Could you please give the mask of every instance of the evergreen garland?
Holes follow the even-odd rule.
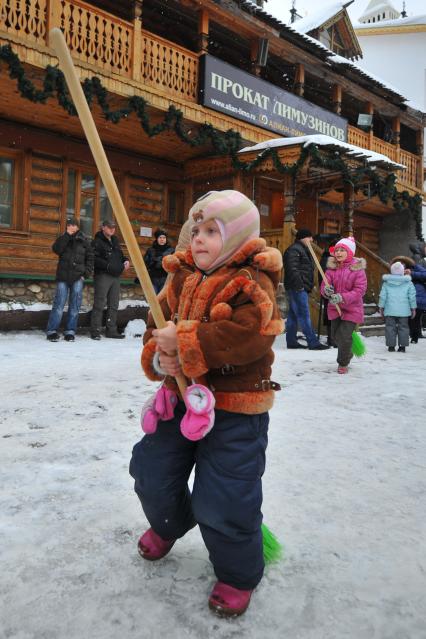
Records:
[[[299,158],[295,163],[288,165],[282,163],[275,148],[264,149],[252,162],[242,162],[237,154],[242,145],[241,135],[232,129],[222,132],[207,123],[198,126],[196,135],[191,135],[185,130],[182,111],[171,104],[162,121],[152,126],[147,111],[148,102],[140,96],[129,97],[128,106],[115,110],[110,109],[107,97],[108,93],[97,76],[83,81],[82,86],[87,101],[90,107],[96,98],[106,120],[116,124],[133,113],[137,116],[144,131],[150,137],[154,137],[166,131],[174,131],[182,141],[196,148],[210,143],[216,155],[230,155],[233,168],[249,173],[270,158],[277,172],[296,177],[308,159],[315,166],[341,173],[344,182],[351,183],[357,191],[367,178],[372,185],[372,194],[377,195],[384,204],[391,200],[396,211],[406,211],[412,214],[415,220],[417,237],[422,240],[421,222],[422,212],[422,199],[420,195],[411,196],[408,191],[398,192],[395,185],[397,177],[392,173],[383,179],[367,164],[352,171],[345,162],[340,152],[336,151],[334,159],[322,153],[316,145],[303,147]],[[46,66],[42,89],[38,89],[26,76],[24,68],[18,56],[9,45],[2,45],[0,49],[0,62],[7,63],[10,78],[17,80],[17,87],[22,97],[36,103],[45,103],[50,98],[56,96],[58,102],[69,115],[76,116],[77,112],[71,99],[63,73],[59,68],[50,65]]]

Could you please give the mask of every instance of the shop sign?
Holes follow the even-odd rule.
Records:
[[[241,70],[209,55],[204,55],[201,60],[203,69],[200,93],[200,103],[207,107],[274,132],[283,137],[292,137],[304,135],[324,134],[342,141],[347,141],[347,120],[308,101]]]

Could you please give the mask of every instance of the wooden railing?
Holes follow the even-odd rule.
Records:
[[[51,27],[59,27],[63,31],[69,48],[73,57],[104,71],[141,82],[145,85],[162,90],[170,97],[175,96],[191,102],[197,102],[197,96],[199,65],[198,55],[141,29],[140,21],[128,22],[118,18],[81,0],[0,0],[0,31],[6,32],[15,38],[44,46],[49,45],[48,34]]]
[[[348,126],[348,143],[385,155],[393,161],[404,165],[406,168],[398,172],[398,179],[401,184],[415,189],[422,190],[423,186],[420,167],[423,165],[423,158],[407,151],[403,150],[398,146],[384,141],[360,130],[352,126]]]
[[[367,247],[358,241],[356,241],[356,254],[357,256],[365,259],[367,263],[367,268],[366,272],[368,284],[365,299],[366,302],[373,302],[378,304],[379,295],[382,283],[382,276],[385,274],[389,274],[389,264],[382,259]]]
[[[141,30],[141,37],[142,52],[141,59],[141,78],[145,84],[170,93],[179,95],[186,100],[197,101],[198,81],[198,69],[199,63],[197,55],[148,32]]]
[[[277,229],[269,229],[261,231],[261,237],[265,239],[268,246],[276,248],[282,252],[284,251],[283,240],[283,231],[282,227]]]

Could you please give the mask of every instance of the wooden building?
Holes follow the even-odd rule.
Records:
[[[2,0],[0,11],[0,299],[20,299],[24,282],[51,283],[46,289],[51,296],[56,260],[50,246],[57,235],[64,231],[66,215],[79,216],[83,231],[93,237],[101,219],[112,211],[49,44],[48,31],[56,25],[64,32],[142,251],[151,244],[150,232],[161,225],[175,238],[194,198],[210,189],[239,188],[255,200],[261,212],[262,232],[271,244],[285,249],[295,227],[308,226],[316,233],[353,232],[372,268],[371,290],[375,293],[386,255],[381,255],[381,234],[394,232],[386,220],[399,216],[404,233],[421,235],[418,214],[422,193],[424,115],[408,107],[403,96],[356,66],[354,61],[361,53],[345,9],[309,34],[284,24],[247,0],[60,0]],[[265,143],[280,137],[291,138],[291,143],[265,149]],[[318,144],[306,144],[301,136],[326,135]],[[371,127],[359,128],[359,114],[371,116]],[[382,154],[368,159],[362,149]],[[346,142],[360,148],[350,149],[341,145]],[[43,288],[36,299],[44,299]]]

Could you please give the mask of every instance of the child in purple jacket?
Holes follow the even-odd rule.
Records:
[[[354,257],[356,247],[354,238],[350,237],[339,240],[334,247],[330,248],[331,256],[328,261],[326,275],[329,285],[323,281],[321,287],[321,294],[329,299],[327,312],[331,325],[332,340],[337,344],[338,349],[337,358],[338,366],[337,373],[342,374],[348,373],[348,366],[352,356],[352,334],[357,324],[362,323],[364,319],[363,297],[367,288],[367,280],[365,272],[366,264],[364,259]]]

